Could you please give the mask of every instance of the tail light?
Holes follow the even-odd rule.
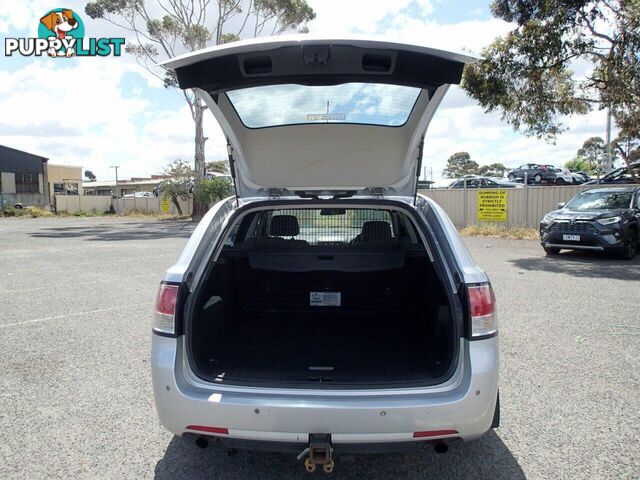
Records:
[[[471,320],[471,338],[481,338],[497,334],[497,316],[494,293],[490,284],[486,284],[476,285],[468,287],[468,292]]]
[[[156,299],[155,313],[153,323],[153,331],[163,334],[176,335],[176,327],[175,323],[177,299],[178,299],[179,286],[173,284],[161,283]]]

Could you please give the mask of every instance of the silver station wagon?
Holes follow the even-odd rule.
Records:
[[[226,135],[235,195],[216,204],[198,225],[177,263],[168,269],[158,292],[153,328],[152,369],[155,400],[160,422],[173,434],[194,438],[195,444],[294,452],[308,470],[332,471],[339,454],[399,451],[431,444],[441,453],[452,440],[474,440],[499,424],[497,319],[494,294],[486,274],[474,264],[450,220],[438,205],[416,192],[427,128],[450,84],[458,84],[469,57],[423,47],[366,39],[323,39],[301,36],[239,42],[207,49],[171,60],[165,66],[175,72],[181,88],[196,89]]]

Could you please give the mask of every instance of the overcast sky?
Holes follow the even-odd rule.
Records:
[[[193,160],[193,123],[185,103],[178,91],[165,89],[159,81],[139,67],[127,53],[120,57],[63,58],[4,56],[4,37],[36,37],[40,17],[53,7],[69,8],[79,13],[85,23],[86,36],[105,37],[127,36],[106,22],[94,21],[84,14],[84,2],[69,0],[62,4],[39,0],[24,2],[0,0],[0,32],[3,38],[0,70],[0,143],[48,157],[52,163],[79,165],[94,172],[100,181],[113,178],[112,165],[120,165],[119,177],[144,176],[161,172],[166,164],[176,158]],[[318,17],[308,25],[311,33],[332,34],[357,33],[383,35],[392,40],[446,49],[476,53],[496,36],[509,30],[509,25],[491,17],[486,0],[405,0],[383,1],[361,0],[308,0]],[[440,178],[447,158],[456,151],[468,151],[479,164],[499,162],[512,167],[528,162],[553,163],[559,165],[572,158],[585,139],[596,135],[604,137],[605,117],[604,112],[566,119],[570,130],[558,138],[555,145],[516,133],[495,114],[487,114],[458,87],[453,86],[436,114],[427,134],[423,164],[427,170],[427,177]],[[226,155],[224,139],[214,120],[206,115],[205,127],[207,160],[223,159]]]

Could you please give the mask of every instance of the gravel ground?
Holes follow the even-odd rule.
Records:
[[[193,227],[192,223],[98,218],[56,218],[52,219],[0,219],[0,478],[185,478],[284,479],[309,477],[292,455],[244,452],[229,456],[219,448],[197,449],[191,442],[171,436],[160,427],[154,411],[149,372],[150,314],[157,285],[167,267],[177,258]],[[501,323],[501,381],[502,427],[475,442],[454,444],[446,455],[437,455],[429,448],[419,454],[368,456],[339,460],[332,478],[400,478],[572,478],[640,478],[640,316],[639,311],[640,257],[630,263],[595,255],[564,254],[557,258],[545,258],[536,242],[477,238],[465,239],[476,261],[490,274],[498,297]]]

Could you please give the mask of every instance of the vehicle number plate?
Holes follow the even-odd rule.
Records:
[[[563,235],[563,240],[566,241],[580,241],[580,235]]]

